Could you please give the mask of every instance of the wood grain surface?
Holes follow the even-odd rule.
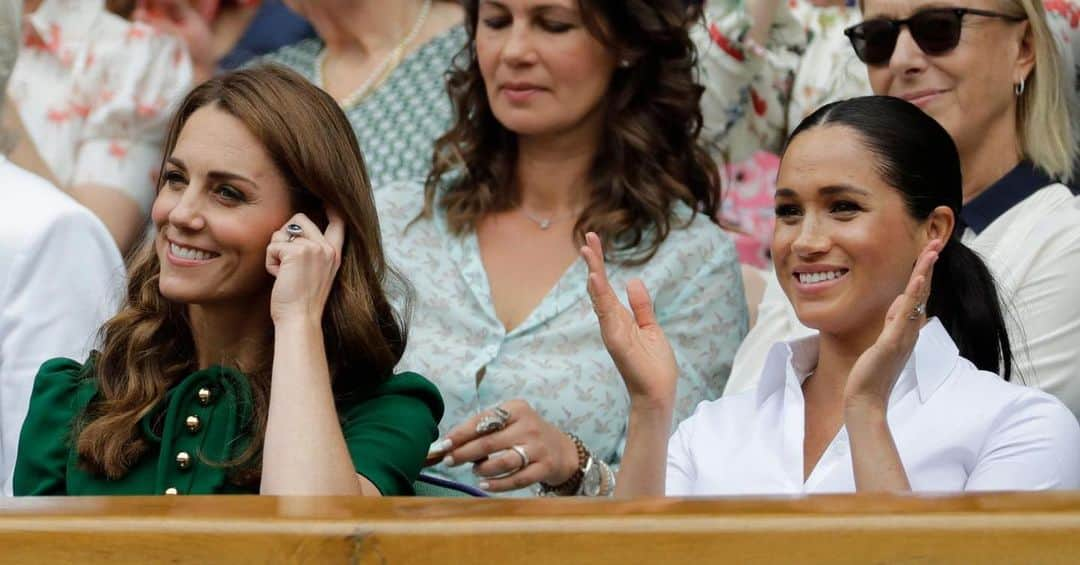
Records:
[[[0,500],[0,563],[30,564],[227,563],[491,564],[548,563],[556,565],[654,563],[1080,563],[1080,492],[1035,494],[995,494],[955,497],[931,497],[866,495],[783,498],[595,500],[511,500],[218,497],[27,498]]]

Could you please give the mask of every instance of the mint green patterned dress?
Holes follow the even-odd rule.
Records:
[[[452,107],[445,88],[445,78],[454,57],[469,40],[463,26],[458,25],[438,36],[410,54],[390,75],[382,85],[359,103],[343,108],[358,138],[373,188],[378,188],[393,181],[423,179],[430,169],[434,143],[451,125]],[[283,48],[259,61],[279,63],[296,71],[315,83],[316,63],[325,45],[319,38],[312,38]]]

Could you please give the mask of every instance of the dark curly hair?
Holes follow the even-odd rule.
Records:
[[[716,164],[698,141],[703,121],[699,102],[704,88],[695,81],[697,54],[687,29],[699,14],[679,0],[577,0],[587,30],[631,66],[616,69],[603,103],[605,133],[590,170],[591,199],[573,229],[582,242],[587,231],[599,233],[611,259],[635,265],[649,260],[672,229],[673,207],[680,200],[694,210],[687,223],[699,212],[714,219],[720,199],[720,180]],[[457,235],[473,229],[484,215],[511,209],[520,204],[520,196],[512,187],[517,154],[516,135],[501,124],[491,110],[475,49],[480,0],[465,0],[466,27],[471,39],[459,54],[448,76],[448,91],[457,112],[454,126],[436,142],[432,170],[426,181],[423,217],[431,217],[436,206],[445,210],[449,226]]]

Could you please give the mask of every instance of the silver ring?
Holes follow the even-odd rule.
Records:
[[[530,464],[530,460],[525,449],[525,446],[521,445],[513,445],[510,449],[514,451],[521,459],[521,465],[517,470],[523,469]]]
[[[908,317],[909,320],[916,320],[926,312],[926,307],[925,303],[918,303],[912,310]]]
[[[508,422],[511,416],[509,412],[500,407],[496,407],[491,413],[483,416],[477,424],[475,430],[478,435],[485,435],[502,430]]]
[[[288,235],[288,242],[291,242],[298,237],[303,236],[303,229],[299,224],[291,223],[285,226],[285,231]]]

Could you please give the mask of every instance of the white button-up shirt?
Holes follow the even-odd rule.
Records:
[[[962,235],[962,241],[981,256],[995,277],[999,294],[1009,311],[1006,320],[1013,353],[1014,382],[1045,390],[1061,399],[1080,420],[1080,245],[1080,199],[1061,183],[1040,188],[996,218],[979,234],[968,228]],[[759,306],[757,321],[738,350],[725,394],[736,393],[754,388],[772,344],[815,334],[813,330],[802,325],[774,275],[769,272],[763,298]]]
[[[106,228],[92,213],[46,181],[17,167],[0,156],[0,280],[0,488],[6,496],[12,493],[11,476],[14,466],[20,434],[37,372],[43,362],[53,357],[85,358],[95,342],[95,335],[101,325],[113,312],[124,285],[125,273],[122,258]]]
[[[1004,382],[995,374],[979,370],[959,355],[956,345],[936,317],[920,331],[917,344],[889,397],[887,420],[913,491],[962,491],[1064,489],[1080,489],[1080,425],[1061,401],[1039,390]],[[681,423],[669,443],[666,490],[669,495],[687,496],[698,495],[790,494],[854,492],[855,484],[847,430],[842,427],[804,482],[805,408],[801,385],[817,364],[818,340],[817,335],[773,346],[756,389],[700,404],[693,416]]]

